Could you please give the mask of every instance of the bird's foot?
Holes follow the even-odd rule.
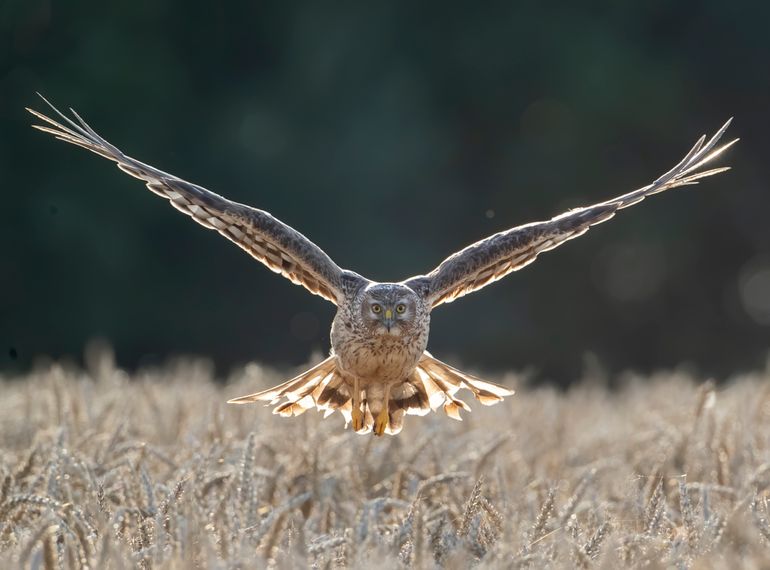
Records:
[[[365,427],[365,416],[359,407],[354,407],[351,412],[351,417],[352,429],[356,432],[362,431]]]
[[[374,435],[379,436],[383,435],[385,431],[389,424],[389,415],[387,407],[384,407],[378,414],[376,418],[374,423],[374,427],[373,431]]]

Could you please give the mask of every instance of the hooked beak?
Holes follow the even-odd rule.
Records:
[[[385,314],[384,324],[388,332],[389,334],[394,323],[393,314],[391,309],[386,309]]]

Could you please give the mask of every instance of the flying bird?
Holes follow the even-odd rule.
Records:
[[[584,233],[592,226],[612,218],[618,211],[665,190],[696,183],[702,178],[726,171],[728,167],[701,169],[738,140],[717,146],[731,121],[726,122],[709,141],[703,135],[679,163],[647,186],[595,205],[574,209],[546,221],[531,223],[496,233],[451,255],[430,272],[397,282],[377,282],[340,267],[320,248],[303,235],[265,211],[231,201],[204,188],[157,169],[127,155],[100,136],[73,110],[70,119],[43,98],[62,122],[31,109],[26,109],[44,123],[33,127],[113,161],[121,170],[145,182],[150,191],[168,200],[172,206],[205,227],[213,229],[272,270],[338,306],[331,328],[331,353],[325,360],[286,382],[269,389],[228,401],[237,404],[265,401],[274,406],[273,412],[290,418],[315,407],[327,416],[338,410],[356,433],[397,434],[402,430],[404,415],[424,415],[442,408],[449,417],[460,420],[460,410],[470,411],[469,406],[455,395],[464,388],[484,405],[492,405],[513,394],[512,390],[467,374],[437,359],[427,351],[431,310],[477,290],[533,262],[538,255]]]

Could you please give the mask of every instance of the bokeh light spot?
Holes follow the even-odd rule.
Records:
[[[770,325],[770,259],[754,259],[744,267],[739,276],[739,291],[742,305],[747,314],[758,324],[766,326]]]

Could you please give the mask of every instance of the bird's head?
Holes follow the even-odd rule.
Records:
[[[415,325],[420,314],[419,298],[413,290],[404,285],[392,283],[378,283],[367,286],[362,293],[360,308],[360,316],[365,327],[371,334],[386,334],[396,336],[400,336],[410,331]]]

